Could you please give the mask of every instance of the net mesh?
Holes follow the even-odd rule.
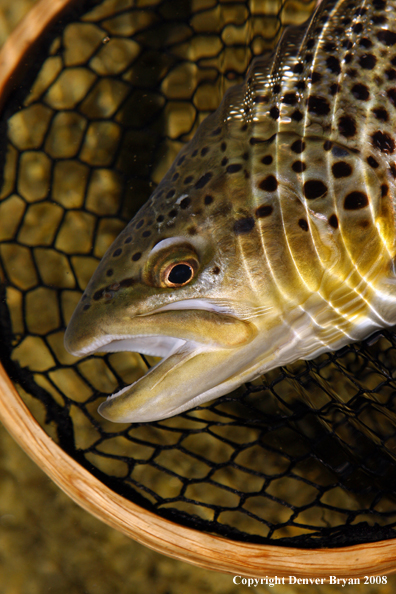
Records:
[[[111,424],[95,411],[104,397],[139,378],[156,359],[127,352],[75,359],[63,349],[63,332],[86,284],[109,245],[157,185],[183,144],[191,138],[201,120],[217,107],[226,89],[242,79],[251,58],[274,46],[284,25],[305,21],[315,4],[303,0],[229,1],[207,0],[109,0],[80,3],[49,34],[21,88],[13,94],[3,114],[1,147],[3,184],[0,196],[1,360],[23,399],[43,428],[66,452],[117,493],[177,523],[238,540],[305,547],[340,546],[395,537],[396,392],[395,387],[396,335],[387,331],[310,362],[299,362],[276,370],[226,396],[174,418],[148,424]]]

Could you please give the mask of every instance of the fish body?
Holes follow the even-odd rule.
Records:
[[[306,26],[287,29],[272,55],[254,59],[243,84],[230,88],[217,111],[208,117],[200,126],[191,142],[184,147],[154,193],[114,242],[98,266],[66,330],[65,347],[78,357],[97,351],[129,350],[163,357],[162,361],[134,384],[109,397],[98,409],[103,416],[116,422],[143,422],[169,417],[224,394],[275,367],[301,359],[310,359],[368,336],[376,330],[396,324],[395,230],[396,168],[396,0],[324,0]]]

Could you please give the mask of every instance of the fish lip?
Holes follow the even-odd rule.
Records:
[[[148,341],[162,340],[170,342],[179,343],[180,345],[185,344],[189,341],[173,337],[166,336],[159,333],[158,335],[153,335],[149,336],[141,334],[121,335],[116,334],[112,335],[108,334],[92,342],[88,345],[78,350],[70,351],[74,356],[81,357],[87,356],[99,352],[106,352],[110,353],[115,352],[135,352],[155,356],[162,356],[155,353],[147,352],[146,347],[139,350],[135,348],[128,348],[128,344],[135,340],[150,342]],[[114,343],[114,346],[125,343],[125,348],[117,348],[109,349],[103,348]],[[174,345],[172,345],[168,351],[172,351]],[[166,357],[170,355],[168,354],[163,356]]]

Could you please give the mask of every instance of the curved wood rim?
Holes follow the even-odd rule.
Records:
[[[261,578],[266,575],[291,576],[310,578],[335,576],[340,577],[361,577],[365,575],[386,574],[396,570],[396,539],[336,549],[322,549],[308,550],[267,545],[255,545],[232,541],[184,527],[164,519],[123,498],[104,485],[65,453],[41,428],[22,401],[4,369],[0,365],[0,418],[6,428],[25,451],[53,481],[77,503],[102,521],[139,542],[159,552],[204,568],[238,575]]]
[[[32,55],[32,48],[39,39],[43,33],[54,20],[61,15],[63,11],[75,4],[79,0],[39,0],[8,38],[0,52],[0,109],[2,109],[6,101],[11,90],[17,86],[20,76],[29,66],[30,60],[35,58]]]
[[[85,470],[55,444],[34,419],[20,398],[15,388],[0,364],[0,418],[6,428],[24,450],[53,481],[79,505],[107,524],[139,542],[159,552],[204,568],[238,575],[261,578],[266,575],[283,577],[292,576],[309,578],[334,576],[341,577],[360,577],[364,575],[384,574],[396,571],[396,539],[336,549],[322,549],[308,550],[266,545],[255,545],[231,541],[180,526],[151,513],[116,494]],[[0,108],[3,106],[12,87],[16,85],[24,60],[32,46],[56,17],[77,0],[40,0],[9,38],[0,53]]]

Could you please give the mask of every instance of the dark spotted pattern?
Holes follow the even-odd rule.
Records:
[[[388,154],[393,153],[395,146],[394,140],[388,133],[380,131],[376,131],[372,136],[372,142],[373,146],[377,148],[382,152]]]
[[[310,200],[322,197],[327,193],[327,186],[320,180],[310,180],[304,183],[304,194],[306,198]]]
[[[349,177],[352,173],[352,169],[351,165],[343,161],[340,161],[333,164],[332,169],[333,176],[336,178]]]
[[[362,192],[358,191],[354,191],[350,193],[345,197],[344,208],[347,210],[359,210],[368,206],[368,198],[366,194]]]
[[[265,218],[271,215],[273,211],[273,207],[270,205],[263,205],[257,208],[255,213],[257,218]]]
[[[351,116],[341,116],[338,122],[338,130],[341,135],[347,138],[353,137],[356,133],[357,129],[355,119]]]
[[[277,190],[278,184],[276,177],[272,175],[271,175],[269,176],[268,176],[260,182],[259,187],[260,189],[269,192],[273,192]]]
[[[316,257],[295,252],[294,238],[309,252],[311,232],[316,245],[327,232],[337,242],[341,234],[334,232],[341,228],[344,243],[357,246],[362,229],[374,228],[370,216],[394,201],[396,173],[396,27],[392,11],[396,6],[396,0],[373,0],[362,5],[361,0],[323,0],[309,29],[291,29],[284,34],[273,63],[270,56],[254,60],[245,83],[230,90],[219,110],[203,122],[191,144],[184,148],[148,203],[137,215],[111,249],[102,273],[105,280],[92,291],[93,300],[110,299],[116,285],[105,286],[108,282],[117,281],[122,289],[127,266],[131,267],[130,279],[136,279],[148,252],[161,240],[180,235],[193,238],[208,233],[212,241],[234,241],[251,246],[259,233],[266,234],[265,241],[281,262],[290,248],[296,262]],[[213,274],[219,274],[220,269],[212,266]],[[263,242],[257,241],[259,254]]]
[[[233,229],[235,234],[237,235],[241,235],[249,233],[254,227],[255,225],[255,221],[253,217],[247,217],[237,220],[234,224]]]

